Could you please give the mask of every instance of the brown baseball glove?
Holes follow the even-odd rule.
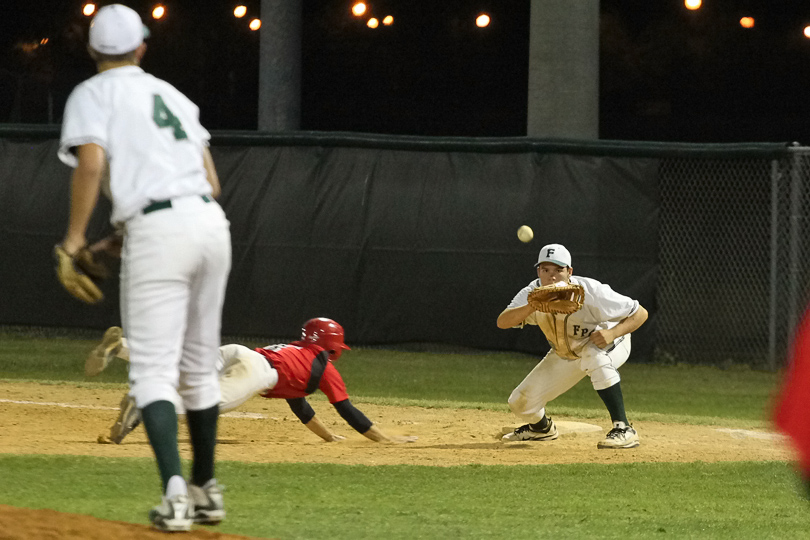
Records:
[[[108,276],[108,269],[102,264],[95,260],[93,254],[86,248],[82,248],[72,256],[65,251],[61,245],[56,245],[53,250],[56,261],[56,271],[59,281],[68,292],[81,301],[91,304],[97,303],[103,299],[103,294],[97,285]]]
[[[548,313],[570,314],[575,312],[582,308],[584,300],[584,290],[582,286],[578,284],[560,282],[544,286],[538,287],[529,293],[528,298],[528,303],[537,311]]]
[[[112,258],[120,258],[123,244],[123,231],[118,230],[87,247],[87,249],[94,257],[94,261],[97,257],[97,255],[105,255]]]

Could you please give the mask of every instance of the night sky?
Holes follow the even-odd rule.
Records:
[[[350,14],[351,0],[304,0],[302,52],[302,129],[435,136],[525,136],[529,37],[529,0],[366,0],[374,16],[394,15],[395,25],[370,29]],[[802,37],[802,28],[810,23],[810,0],[704,0],[703,8],[693,13],[684,8],[682,0],[602,0],[600,38],[600,139],[703,142],[798,141],[810,145],[810,39]],[[210,129],[256,129],[259,34],[247,29],[247,18],[259,15],[260,0],[247,1],[248,17],[236,20],[231,13],[237,2],[202,2],[187,0],[166,0],[169,16],[158,22],[148,16],[155,2],[123,2],[139,11],[152,32],[143,68],[177,86],[200,106],[203,124]],[[67,95],[74,85],[95,73],[84,48],[89,20],[80,13],[83,2],[70,0],[19,1],[0,18],[0,123],[59,123]],[[483,10],[492,16],[492,24],[483,30],[473,26],[475,15]],[[756,18],[755,28],[741,29],[739,19],[746,14]],[[48,43],[31,48],[47,37]]]

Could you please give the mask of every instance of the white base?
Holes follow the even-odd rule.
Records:
[[[606,428],[596,425],[587,423],[571,421],[555,421],[558,430],[561,434],[572,433],[580,433],[599,432],[606,431]]]
[[[780,441],[787,440],[786,436],[780,433],[770,433],[739,429],[721,428],[717,428],[716,431],[729,434],[732,438],[739,439],[749,438],[767,440]]]

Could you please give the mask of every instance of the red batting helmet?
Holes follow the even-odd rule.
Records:
[[[341,325],[333,320],[326,318],[315,318],[307,321],[302,328],[302,332],[301,341],[315,344],[330,352],[330,359],[334,361],[339,358],[343,350],[351,350],[344,342],[344,331]]]

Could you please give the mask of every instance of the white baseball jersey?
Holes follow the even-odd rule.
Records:
[[[75,168],[79,162],[73,148],[88,143],[96,143],[104,149],[109,162],[113,208],[111,223],[125,222],[151,203],[181,196],[211,194],[203,163],[203,150],[211,136],[199,123],[199,108],[170,84],[146,73],[138,66],[124,66],[102,72],[78,85],[71,93],[66,104],[58,156],[66,164]]]
[[[636,312],[639,306],[637,301],[613,291],[610,286],[590,278],[572,276],[569,282],[582,285],[584,292],[584,303],[580,310],[572,314],[551,314],[534,311],[518,327],[530,324],[539,326],[545,335],[551,347],[560,357],[572,360],[580,358],[589,347],[596,353],[600,349],[589,341],[590,335],[596,331],[612,328],[622,320]],[[513,299],[507,307],[512,308],[528,305],[528,293],[541,285],[539,277],[522,289]]]

